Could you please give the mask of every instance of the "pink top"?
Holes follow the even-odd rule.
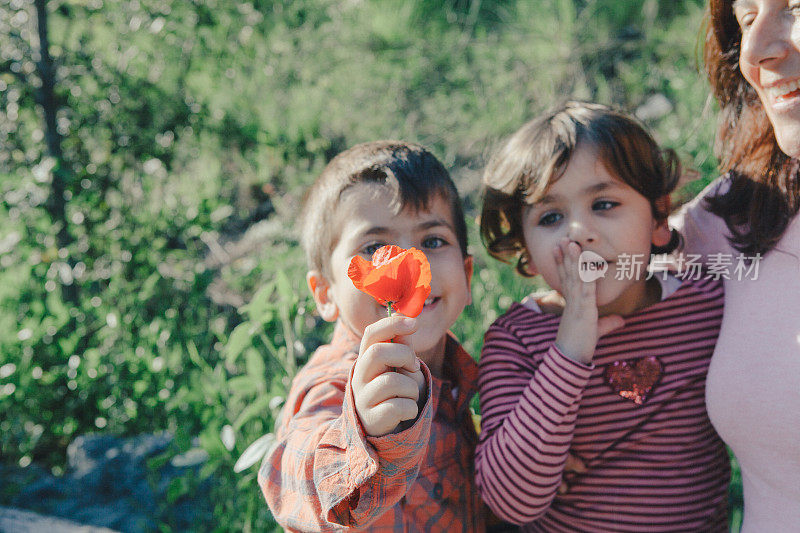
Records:
[[[708,375],[706,397],[711,421],[721,436],[732,449],[740,463],[743,480],[745,509],[742,533],[800,531],[800,216],[795,216],[775,249],[760,260],[757,280],[751,275],[740,281],[734,276],[725,282],[725,305],[723,323]],[[728,232],[724,222],[704,209],[702,198],[727,185],[723,178],[712,184],[670,221],[683,233],[687,246],[684,253],[706,254],[720,253],[738,255],[725,238]]]
[[[712,279],[675,281],[678,288],[663,300],[627,317],[625,326],[599,339],[592,364],[586,365],[565,357],[554,344],[560,318],[516,303],[488,329],[480,362],[479,386],[483,427],[476,455],[477,485],[485,501],[498,516],[523,526],[524,531],[570,532],[722,532],[727,530],[728,459],[726,449],[709,422],[704,403],[705,378],[722,318],[722,283]],[[579,457],[589,470],[583,474],[566,474],[569,492],[557,494],[568,453]]]

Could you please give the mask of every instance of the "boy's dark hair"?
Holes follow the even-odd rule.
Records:
[[[393,196],[391,204],[396,214],[409,207],[415,210],[428,209],[430,200],[439,194],[450,206],[456,236],[463,255],[467,256],[467,230],[458,192],[448,172],[433,154],[420,145],[399,141],[387,141],[383,140],[359,144],[339,154],[330,161],[316,181],[307,192],[301,217],[302,223],[302,244],[305,251],[309,268],[330,277],[329,258],[338,241],[337,225],[330,218],[336,215],[342,193],[354,185],[363,183],[384,185]]]
[[[570,102],[528,122],[503,143],[490,160],[483,174],[484,196],[480,224],[481,236],[490,255],[506,263],[516,258],[516,271],[525,276],[530,276],[529,261],[525,246],[522,224],[524,206],[538,202],[545,194],[548,188],[560,178],[579,145],[593,147],[609,172],[630,186],[650,201],[653,215],[659,222],[665,220],[669,214],[659,200],[673,191],[680,177],[680,164],[673,150],[661,150],[645,128],[634,119],[603,105],[581,102]],[[667,247],[653,247],[653,253],[669,253],[680,243],[676,233]]]

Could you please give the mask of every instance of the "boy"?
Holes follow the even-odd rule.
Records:
[[[466,227],[457,192],[446,170],[432,154],[418,145],[391,141],[378,141],[358,145],[333,158],[309,192],[304,209],[302,240],[309,266],[307,281],[322,319],[337,322],[331,343],[320,347],[295,379],[276,427],[276,442],[259,474],[259,483],[276,520],[288,530],[307,531],[369,530],[382,531],[483,531],[482,507],[474,485],[473,454],[477,438],[468,407],[477,379],[477,366],[448,331],[471,298],[472,257],[467,254]],[[423,250],[429,260],[432,277],[430,294],[419,317],[386,316],[386,309],[354,287],[346,272],[354,255],[369,259],[374,251],[387,244]]]

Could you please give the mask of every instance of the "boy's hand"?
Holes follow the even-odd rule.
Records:
[[[368,436],[378,437],[395,432],[405,427],[404,421],[413,420],[418,416],[419,410],[418,402],[426,397],[426,384],[419,360],[410,345],[410,335],[417,330],[416,320],[398,315],[379,320],[365,329],[353,374],[352,386],[357,413]]]
[[[624,325],[622,317],[614,315],[599,318],[596,297],[596,281],[585,282],[579,278],[579,258],[582,248],[576,243],[564,238],[554,251],[554,255],[561,284],[561,292],[566,302],[555,342],[565,355],[585,364],[591,362],[599,337]]]

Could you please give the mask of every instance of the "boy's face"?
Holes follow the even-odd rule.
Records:
[[[373,252],[384,245],[392,244],[405,248],[414,247],[424,252],[430,264],[432,277],[430,294],[418,319],[419,328],[411,337],[413,347],[418,356],[426,362],[436,361],[443,352],[445,335],[467,304],[471,303],[470,284],[472,269],[472,257],[464,258],[458,243],[450,207],[446,200],[438,196],[430,198],[428,210],[405,209],[396,215],[391,205],[391,194],[385,186],[378,184],[358,184],[344,191],[331,222],[338,225],[339,239],[330,256],[330,279],[317,272],[308,272],[309,284],[322,317],[330,321],[340,319],[355,333],[361,337],[367,325],[387,316],[386,308],[380,305],[370,296],[356,289],[347,274],[350,261],[357,254],[369,260]]]

